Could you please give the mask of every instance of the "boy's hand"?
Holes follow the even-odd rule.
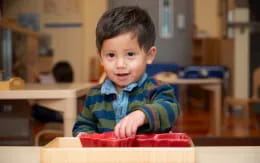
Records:
[[[144,113],[142,111],[138,110],[136,110],[125,117],[116,125],[114,131],[116,136],[120,138],[124,138],[135,135],[137,130],[139,126],[142,126],[145,122],[146,117]]]
[[[80,137],[81,135],[88,134],[84,132],[79,132],[77,136],[75,137]]]

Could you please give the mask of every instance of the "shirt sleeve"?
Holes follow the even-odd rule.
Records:
[[[92,133],[96,132],[97,128],[96,123],[97,125],[97,121],[96,119],[93,115],[90,108],[91,99],[87,95],[85,102],[84,107],[81,113],[79,114],[75,123],[72,131],[73,135],[73,136],[77,136],[79,132]],[[91,94],[90,92],[87,94]]]
[[[150,103],[144,105],[137,109],[144,111],[148,121],[148,125],[144,125],[144,126],[139,129],[141,129],[145,132],[153,132],[158,133],[165,132],[169,132],[180,113],[180,108],[178,103],[174,95],[174,91],[173,87],[167,84],[164,85],[160,85],[153,89],[149,91],[148,92],[148,97],[150,101]]]

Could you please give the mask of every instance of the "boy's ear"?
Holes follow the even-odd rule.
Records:
[[[157,52],[157,48],[154,46],[152,46],[149,50],[147,56],[147,64],[152,64],[152,63],[154,60],[156,56]]]

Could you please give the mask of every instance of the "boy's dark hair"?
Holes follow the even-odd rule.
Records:
[[[73,82],[74,78],[73,80],[73,70],[71,66],[68,62],[64,61],[59,61],[61,62],[56,63],[53,68],[52,71],[54,77],[56,82],[68,83]]]
[[[155,28],[151,18],[147,12],[139,7],[135,6],[122,6],[120,7],[114,8],[105,12],[100,19],[97,25],[96,32],[96,44],[99,54],[101,51],[102,45],[104,41],[104,40],[112,38],[119,35],[123,33],[132,32],[137,36],[139,46],[145,50],[147,52],[150,48],[150,47],[154,45],[155,39]]]

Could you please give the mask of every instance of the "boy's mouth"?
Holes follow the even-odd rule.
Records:
[[[119,74],[115,74],[118,76],[126,76],[130,73],[121,73]]]
[[[130,73],[120,73],[115,75],[117,76],[117,77],[122,80],[126,79],[129,74]]]

